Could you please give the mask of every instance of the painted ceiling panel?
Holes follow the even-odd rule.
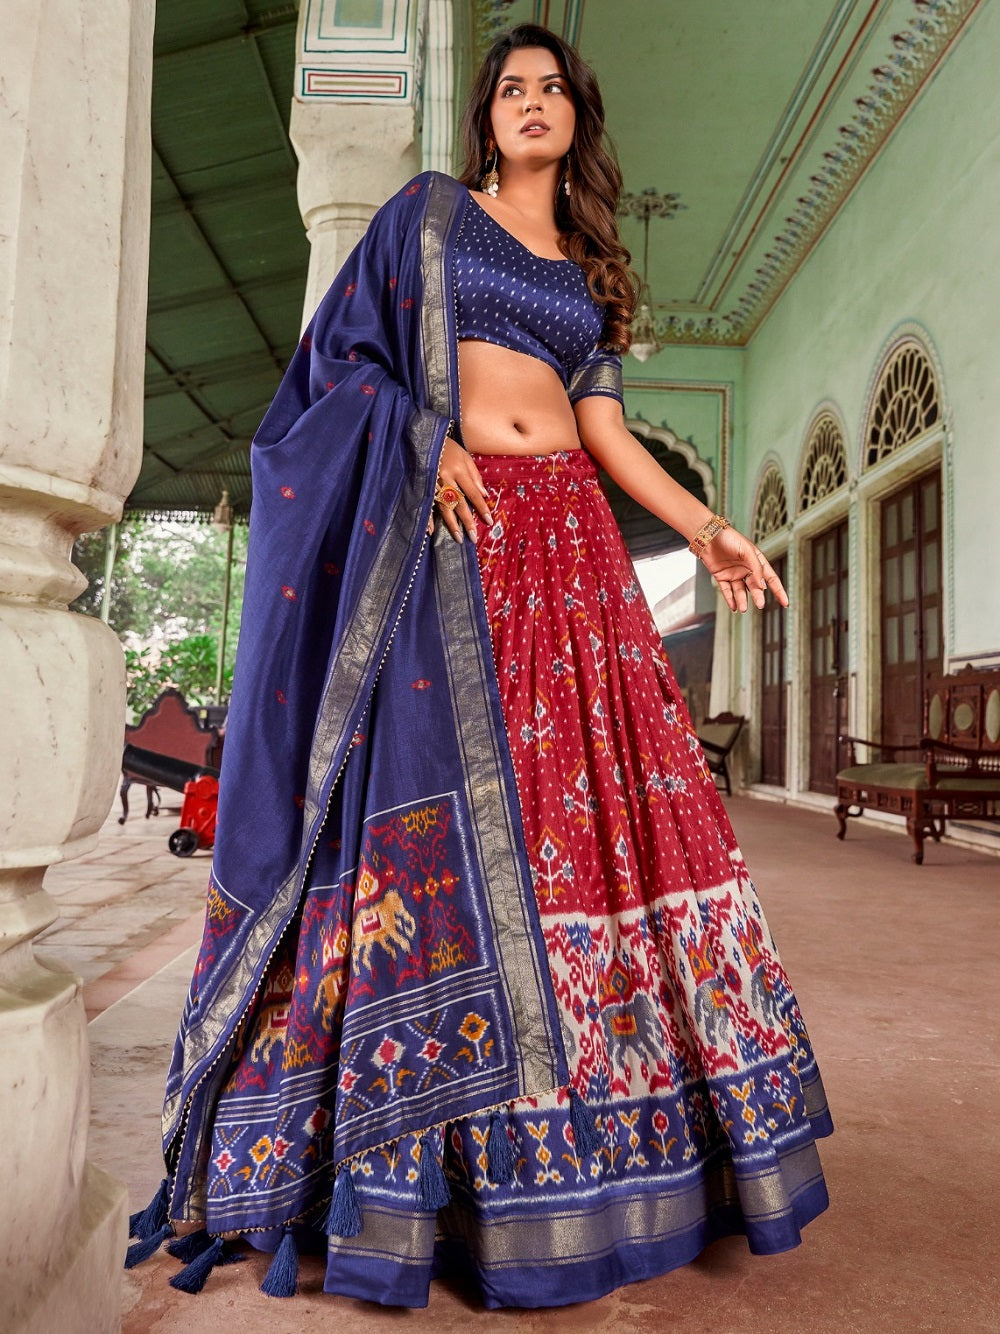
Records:
[[[282,128],[268,97],[261,97],[263,80],[253,41],[237,37],[229,42],[217,43],[203,51],[190,50],[160,59],[157,69],[157,92],[153,120],[154,142],[160,145],[164,125],[169,125],[170,141],[183,150],[185,172],[189,172],[284,149]],[[168,151],[165,156],[168,167],[174,167]]]
[[[198,308],[197,320],[185,319],[182,311],[151,315],[148,320],[148,339],[150,346],[176,365],[195,363],[221,353],[232,355],[256,350],[260,343],[259,334],[250,316],[236,298],[231,296],[218,303],[205,303]]]
[[[682,208],[672,217],[651,219],[649,277],[662,342],[746,344],[906,111],[984,0],[699,0],[613,0],[516,0],[502,8],[507,21],[543,21],[577,43],[598,74],[629,194],[651,189],[679,195]],[[643,227],[634,217],[622,219],[623,237],[641,267]]]
[[[814,51],[834,6],[815,0],[784,0],[779,4],[732,4],[730,0],[705,0],[694,6],[686,0],[662,0],[654,5],[625,0],[619,4],[586,6],[581,39],[585,54],[592,54],[604,89],[609,124],[619,153],[628,191],[637,192],[647,187],[679,194],[684,207],[673,219],[652,221],[650,281],[658,300],[667,303],[697,304],[697,292],[754,173],[766,155],[804,67]],[[626,67],[635,48],[632,42],[615,42],[614,33],[622,22],[628,31],[649,33],[639,77],[628,78]],[[639,222],[628,218],[622,229],[635,256],[642,253]]]
[[[207,202],[199,208],[199,224],[233,282],[240,283],[264,276],[284,262],[287,271],[286,238],[294,225],[301,234],[302,226],[293,192],[286,189],[279,191],[259,191],[254,198],[243,203]],[[302,245],[296,245],[295,252],[301,255]]]
[[[147,398],[145,406],[145,420],[144,431],[146,444],[155,446],[175,436],[180,432],[186,433],[204,427],[206,420],[205,414],[197,408],[193,401],[184,395],[178,393]]]
[[[151,249],[158,261],[150,266],[149,297],[151,305],[171,297],[182,297],[186,293],[218,288],[221,294],[228,291],[229,283],[215,256],[205,245],[203,236],[191,216],[179,205],[154,209],[151,221]]]

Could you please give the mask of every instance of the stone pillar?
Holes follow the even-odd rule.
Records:
[[[292,105],[290,135],[299,160],[298,185],[299,206],[311,245],[309,270],[304,301],[304,323],[308,322],[332,280],[364,232],[378,207],[421,169],[419,144],[415,135],[413,109],[367,105],[307,102],[296,99]]]
[[[300,164],[298,180],[299,205],[311,244],[311,258],[304,304],[305,323],[379,206],[422,167],[420,137],[427,0],[408,5],[380,7],[372,23],[350,7],[301,5],[297,40],[296,83],[289,130]]]
[[[0,1329],[26,1334],[91,1334],[118,1329],[127,1208],[124,1188],[86,1161],[89,1108],[88,1044],[80,981],[68,970],[44,967],[34,958],[32,939],[58,915],[42,884],[46,867],[92,848],[115,793],[124,718],[124,679],[121,646],[106,625],[66,610],[85,582],[69,561],[74,537],[118,518],[141,458],[144,330],[149,220],[149,125],[153,0],[0,0],[5,72],[0,91],[0,393],[0,929],[0,1125],[5,1157],[0,1215]]]

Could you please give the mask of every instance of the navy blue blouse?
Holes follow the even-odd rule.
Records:
[[[583,361],[599,359],[620,366],[619,356],[596,349],[604,324],[603,308],[591,298],[583,271],[573,260],[544,258],[534,254],[470,197],[455,251],[455,283],[458,339],[488,342],[536,357],[556,370],[572,401],[595,392],[621,399],[621,395],[606,383],[579,391],[570,383]]]

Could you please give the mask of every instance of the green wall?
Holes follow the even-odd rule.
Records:
[[[625,405],[627,415],[641,418],[653,425],[666,427],[694,445],[700,458],[711,465],[718,491],[720,483],[720,465],[724,449],[728,449],[728,475],[732,479],[732,451],[742,449],[742,425],[739,414],[743,398],[744,353],[741,349],[704,347],[675,347],[671,345],[642,364],[629,356],[624,359]],[[720,495],[719,506],[725,508],[728,500]],[[729,421],[724,420],[728,409]]]
[[[1000,227],[997,216],[1000,199],[1000,5],[985,5],[909,113],[745,351],[743,389],[745,432],[734,475],[734,512],[744,523],[761,466],[768,452],[780,455],[790,492],[794,486],[805,432],[815,410],[824,400],[835,403],[847,428],[852,476],[857,476],[866,399],[883,347],[895,329],[915,324],[940,360],[944,404],[953,440],[952,509],[954,541],[950,551],[951,632],[945,650],[955,656],[1000,652],[1000,549],[996,537],[1000,492]]]

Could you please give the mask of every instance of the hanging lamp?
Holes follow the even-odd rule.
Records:
[[[657,333],[652,296],[648,281],[649,224],[652,217],[673,217],[682,206],[676,193],[661,195],[650,187],[638,194],[622,195],[619,205],[618,214],[637,217],[643,222],[643,264],[636,310],[632,323],[632,342],[629,350],[638,361],[645,362],[664,346]]]

